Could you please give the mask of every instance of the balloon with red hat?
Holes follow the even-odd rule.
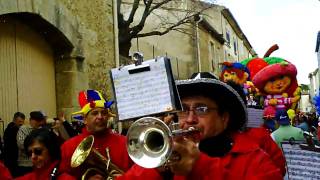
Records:
[[[247,65],[250,72],[250,74],[252,70],[253,74],[251,74],[253,84],[259,89],[259,92],[263,94],[265,98],[264,103],[265,107],[271,106],[276,108],[276,110],[281,109],[289,110],[290,108],[295,110],[298,102],[300,99],[301,88],[298,85],[296,77],[297,75],[297,70],[295,65],[288,61],[282,58],[276,57],[268,57],[272,52],[278,49],[278,45],[273,45],[268,51],[265,55],[263,59],[260,58],[244,60],[242,63]],[[261,60],[265,61],[263,64]]]

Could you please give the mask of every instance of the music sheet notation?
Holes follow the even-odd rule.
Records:
[[[306,150],[300,148],[299,144],[295,144],[291,145],[290,143],[282,143],[282,148],[286,159],[287,165],[288,176],[290,180],[311,180],[320,179],[320,153],[312,151]]]
[[[165,65],[164,58],[157,59],[157,61],[153,60],[145,61],[142,65],[150,65],[150,71],[141,72],[132,74],[128,74],[130,69],[137,68],[133,65],[126,66],[120,69],[112,69],[111,71],[116,99],[116,104],[118,112],[119,120],[124,120],[132,118],[139,117],[146,115],[169,111],[173,109],[172,99],[170,93],[170,85],[168,79],[167,70]]]

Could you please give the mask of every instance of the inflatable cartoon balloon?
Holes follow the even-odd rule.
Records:
[[[280,109],[284,109],[286,110],[291,108],[295,108],[294,105],[299,101],[301,89],[298,86],[296,78],[297,70],[295,66],[291,63],[283,59],[282,58],[282,62],[268,65],[257,73],[253,80],[254,85],[258,88],[261,93],[265,95],[264,106],[266,107],[271,106],[276,108],[276,110]]]

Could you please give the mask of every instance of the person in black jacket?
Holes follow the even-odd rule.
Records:
[[[61,139],[64,141],[74,136],[78,135],[77,131],[73,129],[72,125],[65,119],[64,112],[61,112],[57,118],[53,118],[54,122],[52,123],[51,124],[51,128],[54,133]]]
[[[4,156],[4,163],[11,173],[13,177],[16,177],[18,152],[17,141],[16,139],[17,133],[21,125],[23,125],[25,120],[25,116],[24,114],[20,112],[16,112],[14,115],[13,120],[14,121],[10,122],[5,130],[3,140],[4,138],[4,146],[3,150]]]

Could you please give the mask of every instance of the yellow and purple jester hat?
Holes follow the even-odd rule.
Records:
[[[116,115],[112,114],[110,108],[113,103],[113,101],[106,101],[102,96],[100,92],[96,90],[86,90],[84,91],[79,92],[78,101],[81,108],[81,110],[73,113],[71,114],[76,115],[80,115],[84,116],[93,109],[96,108],[100,107],[101,108],[109,109],[109,116],[113,117],[114,116]]]

